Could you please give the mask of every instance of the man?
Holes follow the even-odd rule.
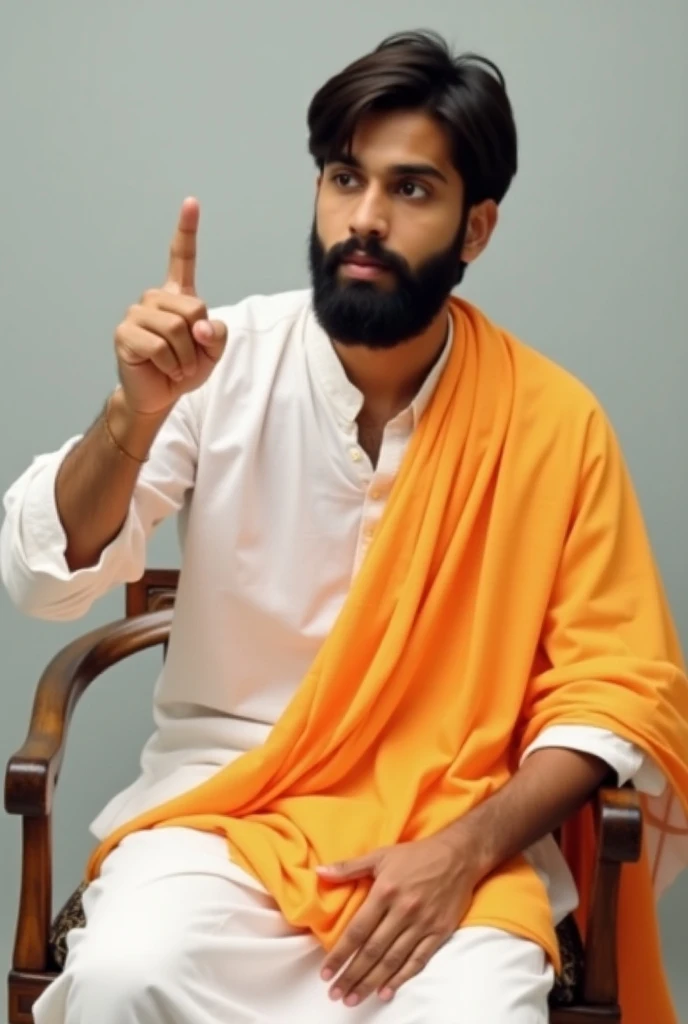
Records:
[[[552,836],[609,776],[659,798],[688,796],[688,689],[641,520],[613,435],[595,401],[579,384],[449,294],[493,236],[499,205],[516,170],[516,131],[502,76],[490,61],[454,56],[433,34],[395,36],[327,82],[309,109],[310,149],[318,168],[309,291],[254,299],[209,313],[196,290],[195,268],[199,205],[186,199],[172,243],[167,280],[131,307],[114,335],[120,383],[88,433],[35,462],[8,492],[2,539],[2,573],[14,601],[28,613],[54,619],[78,618],[103,593],[144,571],[146,538],[165,515],[180,513],[183,564],[169,651],[155,694],[155,732],[143,752],[141,776],[93,824],[100,844],[91,861],[85,929],[73,932],[65,971],[34,1007],[37,1024],[267,1021],[369,1024],[544,1024],[557,955],[553,925],[577,905],[576,885]],[[631,952],[621,961],[625,1022],[667,1024],[675,1019],[660,976],[643,997],[634,990]],[[633,884],[649,889],[649,861],[643,861]]]

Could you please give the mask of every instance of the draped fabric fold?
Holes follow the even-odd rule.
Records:
[[[453,298],[454,343],[448,364],[413,439],[372,544],[335,626],[264,745],[241,756],[202,785],[135,818],[106,839],[89,860],[88,877],[95,878],[106,855],[124,836],[140,829],[181,825],[226,835],[232,858],[265,885],[291,924],[311,931],[330,948],[365,898],[370,882],[330,887],[316,877],[316,865],[357,856],[383,845],[429,836],[458,819],[509,781],[529,743],[547,726],[572,723],[607,728],[639,745],[656,763],[669,783],[665,797],[648,803],[646,852],[641,864],[627,871],[622,891],[620,978],[626,1024],[673,1024],[658,952],[652,886],[688,863],[688,690],[682,658],[632,487],[612,431],[594,398],[573,378],[487,320],[474,306]],[[462,924],[493,925],[536,940],[557,964],[558,950],[545,887],[524,858],[515,858],[483,881]],[[566,829],[565,846],[579,884],[589,877],[594,837],[589,815],[581,814]]]

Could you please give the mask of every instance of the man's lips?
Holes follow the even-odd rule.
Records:
[[[346,273],[351,276],[364,279],[368,279],[376,277],[386,272],[388,268],[381,262],[365,255],[356,253],[347,257],[342,260],[342,266],[346,269]]]
[[[363,254],[353,254],[341,260],[343,263],[366,267],[376,267],[380,269],[386,269],[383,263],[373,258]]]

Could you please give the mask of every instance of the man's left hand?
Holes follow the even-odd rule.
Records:
[[[335,885],[370,876],[375,879],[366,900],[325,960],[321,974],[324,981],[334,980],[330,990],[331,999],[343,999],[346,1006],[357,1006],[375,990],[384,1001],[389,1001],[400,986],[422,970],[433,955],[454,932],[468,909],[479,876],[471,857],[461,853],[441,835],[383,848],[360,858],[318,869],[319,877]],[[346,963],[346,969],[336,978]]]

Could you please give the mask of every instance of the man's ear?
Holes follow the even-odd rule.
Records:
[[[468,224],[465,238],[461,254],[461,260],[466,263],[471,263],[483,252],[489,242],[498,220],[498,206],[493,200],[486,200],[481,203],[475,205],[470,208],[468,216]]]

